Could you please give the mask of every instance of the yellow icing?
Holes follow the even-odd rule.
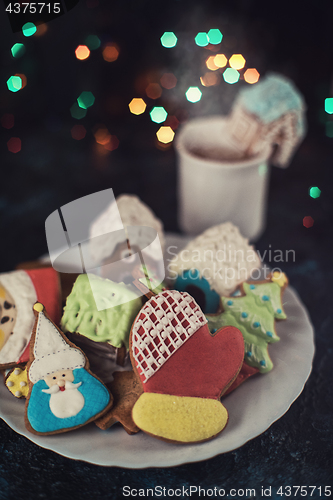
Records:
[[[27,397],[29,389],[28,382],[27,374],[27,370],[16,367],[10,374],[6,380],[6,386],[14,396],[19,397]],[[10,381],[13,385],[8,384]]]
[[[5,334],[1,328],[0,331],[0,351],[3,346],[5,342]]]
[[[33,307],[35,311],[40,312],[42,312],[44,308],[43,304],[39,303],[35,303]]]
[[[285,273],[277,271],[275,271],[272,275],[270,280],[276,283],[281,287],[283,287],[288,281],[286,276]]]
[[[228,420],[228,413],[226,409],[218,400],[193,397],[183,397],[152,393],[143,393],[134,405],[132,412],[132,416],[135,423],[141,430],[158,437],[173,441],[187,443],[198,442],[212,438],[224,429]]]
[[[0,286],[0,298],[5,298],[6,294],[6,291],[4,287],[2,286]]]

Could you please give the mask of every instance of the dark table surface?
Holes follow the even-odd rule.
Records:
[[[295,262],[283,262],[283,268],[308,311],[314,327],[316,351],[311,374],[301,394],[286,413],[262,434],[234,451],[200,462],[162,469],[131,470],[115,467],[107,468],[65,458],[51,451],[43,449],[16,433],[0,419],[0,500],[22,497],[33,499],[92,499],[123,498],[123,486],[139,489],[161,486],[170,489],[194,486],[205,488],[245,489],[256,488],[256,498],[264,497],[261,488],[273,487],[265,495],[278,499],[289,495],[288,486],[317,486],[295,494],[296,489],[291,490],[292,498],[319,498],[333,495],[325,487],[333,484],[333,392],[332,367],[333,363],[332,250],[332,135],[332,122],[323,109],[325,97],[331,97],[332,40],[330,34],[331,5],[322,1],[321,12],[303,9],[281,14],[282,5],[274,15],[260,2],[236,2],[234,6],[226,4],[225,18],[218,2],[208,2],[204,10],[200,2],[189,3],[173,1],[158,14],[152,2],[114,4],[114,8],[102,4],[88,8],[83,2],[61,19],[52,21],[44,42],[28,42],[33,56],[29,63],[35,68],[30,77],[31,86],[16,99],[2,90],[0,95],[1,113],[15,114],[15,131],[2,128],[1,151],[1,272],[12,270],[19,262],[36,259],[47,251],[43,222],[51,212],[65,203],[90,193],[112,187],[116,195],[126,192],[138,194],[163,221],[167,231],[177,232],[176,160],[173,148],[158,150],[154,141],[155,129],[148,117],[139,122],[124,111],[131,97],[142,96],[133,82],[153,67],[160,50],[152,47],[151,39],[170,29],[203,31],[214,18],[215,25],[226,23],[226,31],[233,29],[238,40],[234,52],[247,51],[263,74],[268,69],[277,70],[293,78],[305,96],[308,107],[308,133],[288,169],[271,168],[266,230],[255,245],[262,254],[267,249],[295,250]],[[103,40],[114,39],[120,44],[129,65],[119,61],[118,73],[110,74],[98,63],[91,62],[90,69],[78,79],[92,84],[99,102],[83,124],[89,132],[99,122],[106,123],[111,133],[117,133],[121,145],[108,156],[100,156],[96,150],[92,133],[82,142],[71,139],[70,130],[75,123],[68,111],[79,89],[85,88],[77,80],[75,63],[66,59],[67,49],[73,50],[86,33],[98,33]],[[5,57],[12,44],[20,40],[20,35],[11,33],[7,18],[2,18],[3,82],[14,71],[24,71]],[[22,151],[15,155],[8,152],[6,144],[11,135],[22,137]],[[188,117],[215,112],[206,104],[195,111],[184,103],[183,107]],[[161,71],[183,67],[185,62],[178,56],[175,61],[164,59]],[[311,185],[321,188],[321,196],[315,200],[308,195]],[[227,112],[231,95],[221,97],[221,112]],[[309,229],[303,226],[304,216],[311,216],[315,223]],[[237,491],[235,498],[246,497],[246,491]],[[200,15],[203,11],[206,17],[201,29]],[[194,3],[196,13],[186,14]],[[125,26],[128,31],[130,40],[125,39]],[[67,77],[69,89],[64,86]]]

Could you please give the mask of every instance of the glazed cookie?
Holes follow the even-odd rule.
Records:
[[[112,405],[112,396],[102,382],[89,371],[89,363],[82,351],[69,341],[50,319],[46,313],[42,304],[36,302],[34,309],[36,320],[30,344],[30,359],[27,366],[29,389],[25,410],[25,423],[28,430],[32,433],[46,435],[62,433],[85,425],[102,416]]]
[[[21,270],[0,274],[0,369],[10,368],[17,364],[27,362],[29,358],[29,342],[34,323],[34,316],[32,310],[33,304],[38,300],[43,300],[47,306],[51,317],[54,321],[58,322],[60,318],[60,285],[58,273],[51,267],[37,269]]]
[[[196,299],[204,313],[214,313],[218,311],[221,295],[228,296],[243,282],[250,278],[252,272],[260,267],[260,260],[254,248],[248,244],[248,240],[241,235],[238,228],[231,223],[227,222],[210,228],[193,240],[177,255],[173,258],[168,267],[170,271],[170,278],[175,281],[173,287],[180,291],[186,291]]]
[[[228,412],[219,399],[235,379],[242,365],[244,354],[244,343],[242,335],[237,328],[227,327],[211,335],[208,328],[206,318],[197,304],[189,294],[172,290],[162,292],[149,300],[142,308],[133,325],[131,333],[131,347],[130,352],[133,366],[140,380],[144,392],[134,405],[132,414],[135,424],[146,433],[167,441],[186,443],[199,442],[211,439],[225,428],[228,420]]]
[[[14,396],[18,398],[27,398],[29,388],[28,383],[27,372],[26,367],[21,365],[22,366],[17,366],[11,370],[9,372],[6,376],[5,381],[5,385]]]
[[[286,315],[283,309],[282,300],[282,293],[288,281],[284,273],[276,272],[265,281],[255,281],[243,283],[241,287],[241,295],[232,297],[221,297],[223,309],[223,313],[216,315],[207,315],[209,329],[212,333],[216,330],[224,326],[235,326],[242,332],[245,344],[245,362],[252,367],[256,368],[262,373],[267,373],[274,367],[268,352],[268,344],[276,342],[280,340],[276,332],[275,325],[275,320],[286,319]]]

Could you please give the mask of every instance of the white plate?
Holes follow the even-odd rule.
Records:
[[[204,460],[235,449],[263,432],[286,412],[292,403],[300,394],[311,371],[314,350],[313,329],[309,318],[304,306],[294,290],[289,286],[284,293],[284,306],[288,319],[277,323],[277,332],[282,341],[270,346],[269,352],[275,368],[267,375],[257,375],[249,379],[235,391],[222,400],[229,413],[229,421],[225,430],[215,440],[195,445],[179,445],[166,443],[148,436],[141,432],[130,437],[121,427],[115,426],[106,431],[102,431],[92,424],[72,432],[54,436],[37,436],[29,433],[24,426],[24,401],[15,399],[9,392],[4,385],[0,385],[0,416],[14,430],[40,446],[51,450],[69,458],[82,460],[98,465],[137,468],[175,466],[185,463]],[[168,243],[180,247],[184,245],[185,239],[170,237]]]

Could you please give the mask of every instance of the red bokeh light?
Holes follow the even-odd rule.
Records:
[[[72,138],[76,140],[81,140],[86,136],[86,132],[87,132],[84,126],[82,125],[76,125],[72,127],[71,132]]]
[[[14,125],[14,115],[12,114],[7,114],[9,113],[5,114],[1,117],[1,124],[4,128],[9,129],[13,127]]]
[[[305,216],[303,219],[303,226],[307,228],[309,228],[313,226],[314,222],[313,218],[310,216]]]
[[[21,139],[16,137],[12,137],[7,143],[8,150],[13,153],[17,153],[17,152],[21,151]]]

